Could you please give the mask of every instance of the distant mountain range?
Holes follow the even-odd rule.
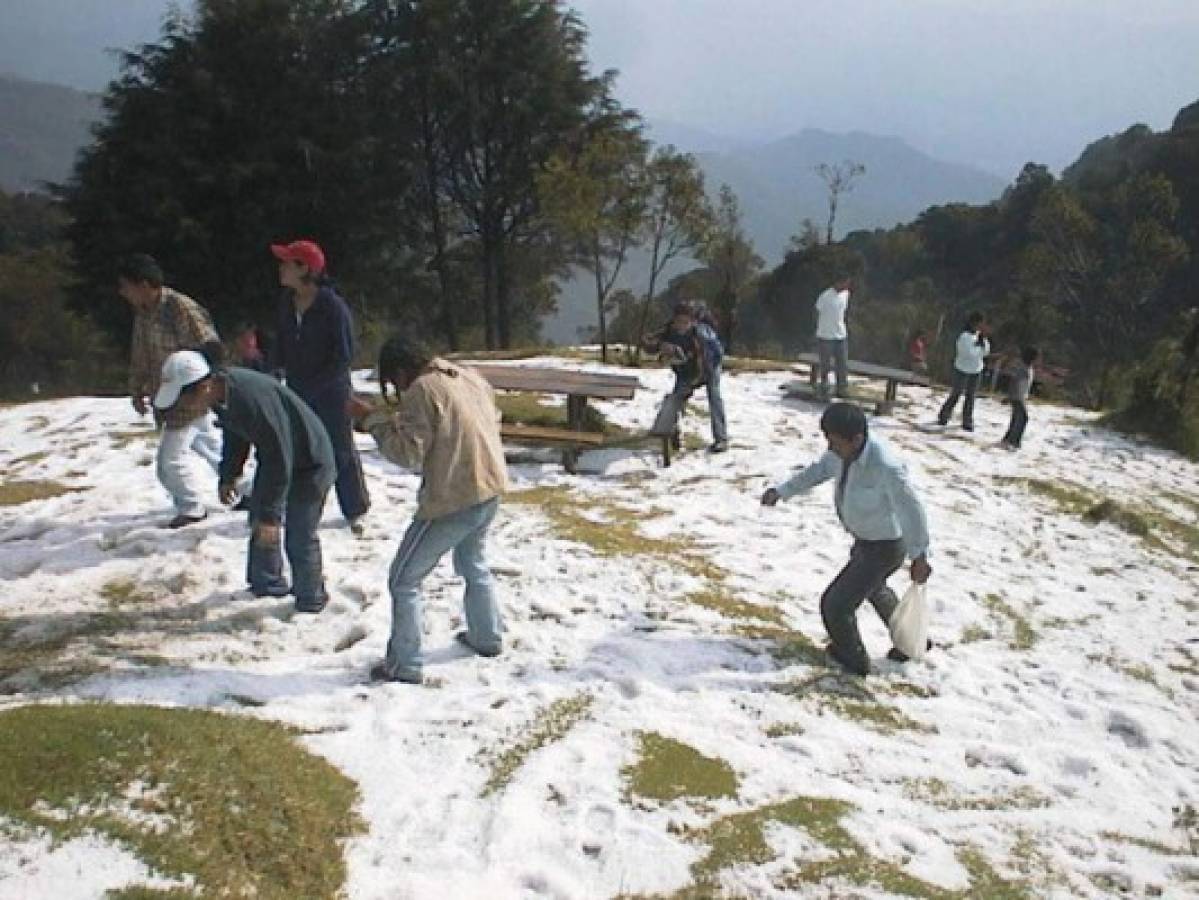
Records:
[[[672,123],[650,124],[647,135],[658,144],[674,144],[678,149],[693,153],[704,172],[709,194],[715,199],[723,182],[729,184],[739,198],[746,230],[769,268],[781,261],[803,218],[811,218],[822,230],[827,219],[827,189],[814,168],[821,163],[837,164],[849,160],[863,164],[866,171],[841,198],[836,221],[835,237],[860,229],[888,228],[913,219],[927,207],[953,202],[986,203],[997,198],[1007,185],[1001,178],[979,169],[939,160],[920,152],[898,138],[859,132],[837,134],[810,128],[781,139],[755,144]],[[558,314],[545,324],[545,337],[560,343],[577,341],[578,329],[595,323],[593,283],[586,277],[576,277],[562,285]],[[620,285],[641,294],[646,288],[648,263],[642,254],[634,253]],[[668,277],[693,267],[694,263],[686,260],[671,268]]]
[[[90,127],[101,115],[99,96],[57,85],[28,81],[7,75],[0,75],[0,187],[9,192],[40,190],[44,181],[62,181],[70,174],[77,151],[91,140]]]

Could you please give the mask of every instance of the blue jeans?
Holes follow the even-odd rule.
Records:
[[[283,544],[292,573],[292,589],[297,605],[320,605],[327,597],[323,577],[322,557],[318,529],[329,487],[301,479],[293,482],[288,496],[283,531]],[[247,563],[247,579],[252,590],[261,594],[284,594],[288,585],[282,571],[282,551],[278,544],[264,545],[255,540],[253,528],[256,521],[252,516]]]
[[[654,435],[671,436],[678,428],[678,420],[688,400],[697,387],[676,375],[676,381],[671,393],[667,395],[649,432]],[[727,442],[727,425],[724,406],[720,388],[721,369],[717,368],[710,372],[706,384],[711,422],[713,442]]]
[[[819,392],[822,397],[828,397],[828,385],[830,368],[834,368],[836,377],[836,393],[838,397],[848,397],[848,358],[847,339],[832,340],[826,339],[817,339],[820,374]]]
[[[464,603],[469,643],[482,652],[500,651],[502,623],[493,588],[493,580],[484,557],[485,537],[499,506],[499,497],[435,519],[414,519],[406,531],[390,570],[389,581],[393,612],[392,627],[385,663],[389,675],[410,680],[419,679],[423,666],[422,650],[423,608],[420,586],[445,553],[452,550],[455,571],[466,580]]]
[[[959,398],[964,394],[965,398],[962,421],[964,430],[973,430],[973,413],[976,393],[980,379],[982,373],[968,374],[959,371],[954,367],[950,393],[940,410],[938,420],[941,425],[947,425],[952,415]]]

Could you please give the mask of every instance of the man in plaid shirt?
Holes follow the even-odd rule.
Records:
[[[209,342],[218,340],[218,335],[206,310],[189,297],[165,286],[162,270],[153,257],[137,253],[122,261],[117,272],[118,292],[134,310],[129,385],[133,407],[141,416],[150,410],[149,400],[158,390],[163,362],[175,351],[187,349],[196,350]],[[201,521],[208,515],[203,495],[204,484],[193,469],[192,450],[216,471],[220,461],[221,441],[209,411],[198,416],[185,410],[168,410],[155,416],[163,430],[157,456],[157,474],[160,482],[172,497],[177,514],[167,527],[180,528]]]

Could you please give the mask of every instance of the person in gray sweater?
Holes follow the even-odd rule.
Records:
[[[200,352],[182,351],[170,355],[163,364],[161,385],[153,401],[161,411],[182,407],[204,412],[215,409],[225,435],[221,461],[219,494],[222,503],[231,503],[251,445],[257,450],[257,466],[250,503],[251,535],[249,541],[247,579],[255,596],[283,596],[293,592],[297,612],[319,613],[329,600],[323,580],[321,550],[317,529],[329,489],[335,481],[337,471],[332,443],[319,417],[295,393],[268,375],[242,368],[215,369]],[[281,542],[285,549],[292,572],[292,586],[283,578]]]
[[[1028,420],[1027,403],[1034,378],[1034,364],[1039,360],[1039,350],[1034,347],[1026,347],[1022,349],[1020,361],[1009,370],[1009,399],[1011,407],[1011,418],[1007,432],[1000,443],[1004,448],[1013,451],[1019,451]]]

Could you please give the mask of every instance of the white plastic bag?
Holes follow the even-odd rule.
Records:
[[[921,659],[926,655],[930,614],[926,585],[912,582],[890,619],[888,625],[894,646],[902,653],[912,659]]]

